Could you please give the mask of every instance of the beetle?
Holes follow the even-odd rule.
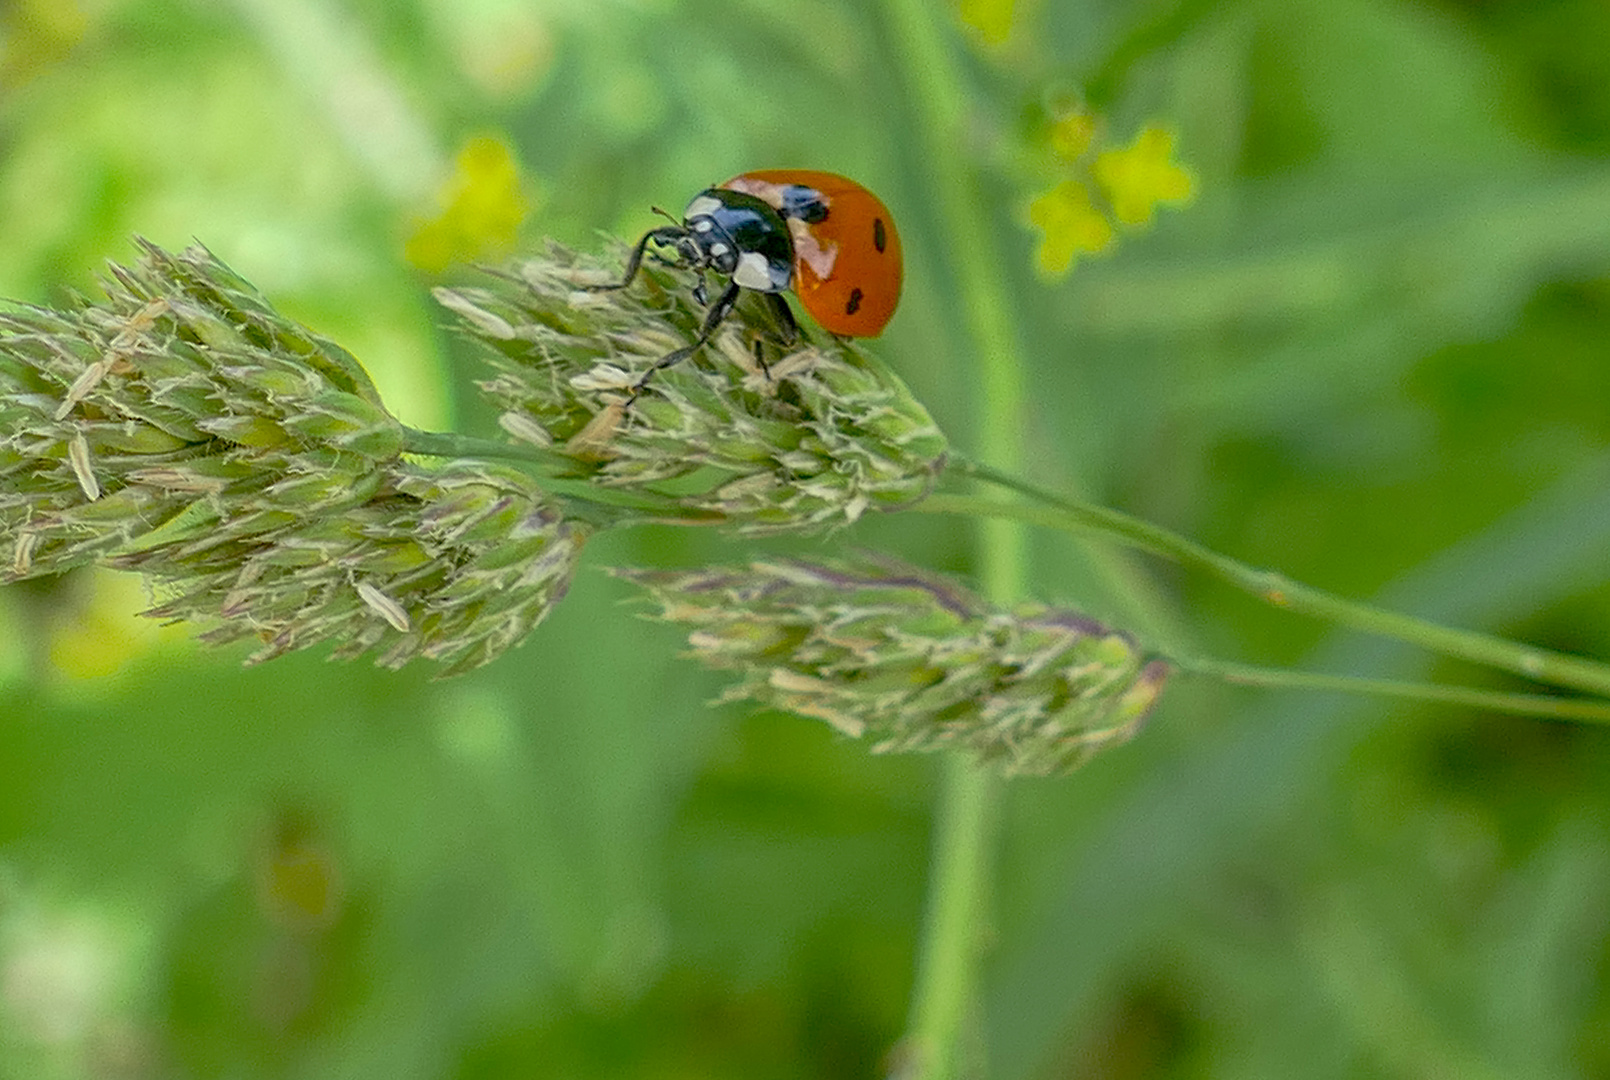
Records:
[[[673,250],[672,263],[698,272],[693,296],[708,308],[695,341],[660,358],[632,387],[634,396],[644,388],[656,372],[684,360],[705,344],[728,316],[745,288],[766,295],[788,337],[797,336],[797,326],[782,293],[792,290],[811,317],[828,332],[845,337],[872,337],[880,333],[893,315],[900,296],[903,266],[900,240],[887,207],[867,188],[839,174],[815,170],[771,169],[745,173],[695,194],[679,221],[647,231],[632,248],[621,282],[593,287],[616,290],[631,285],[650,246]],[[705,276],[709,272],[725,278],[727,283],[713,303],[709,302]]]

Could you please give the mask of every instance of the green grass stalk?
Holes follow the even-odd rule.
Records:
[[[982,463],[953,459],[954,470],[1034,499],[1036,505],[938,493],[916,509],[974,516],[986,514],[1088,536],[1098,536],[1211,574],[1272,606],[1426,649],[1434,653],[1513,673],[1546,684],[1610,698],[1610,665],[1475,632],[1453,628],[1339,597],[1269,571],[1250,567],[1163,528],[1115,510],[1069,499]]]
[[[914,0],[883,0],[883,18],[913,118],[919,158],[928,165],[924,179],[936,218],[947,225],[946,249],[967,254],[951,262],[958,302],[978,371],[976,435],[980,455],[1006,471],[1018,471],[1023,461],[1024,373],[1003,281],[1002,261],[987,223],[995,219],[978,197],[965,153],[965,99],[959,70],[941,21],[950,9]],[[942,765],[927,909],[903,1058],[904,1073],[925,1080],[947,1080],[978,1069],[965,1052],[976,1024],[978,970],[990,916],[990,889],[1000,781],[960,756],[952,754]],[[1017,522],[978,518],[979,575],[986,598],[1008,604],[1022,597],[1027,579],[1026,531]]]

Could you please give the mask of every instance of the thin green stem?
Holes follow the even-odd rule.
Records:
[[[481,458],[508,459],[550,467],[556,471],[567,469],[575,472],[577,462],[556,452],[527,444],[509,443],[450,432],[435,432],[404,426],[404,452],[446,458]]]
[[[928,908],[922,932],[921,953],[904,1050],[911,1076],[931,1080],[963,1074],[968,1034],[975,1029],[972,1020],[978,964],[989,907],[999,792],[997,779],[960,754],[948,754],[941,763],[942,791],[937,804],[932,843],[934,862],[930,872]]]
[[[1227,683],[1260,688],[1348,693],[1476,708],[1515,715],[1610,725],[1610,702],[1594,699],[1563,698],[1544,694],[1509,693],[1470,687],[1365,678],[1286,669],[1267,668],[1217,660],[1169,658],[1181,672],[1214,678]]]
[[[1435,653],[1514,673],[1542,683],[1610,697],[1610,665],[1383,610],[1295,582],[1277,573],[1250,567],[1158,526],[1111,509],[1070,500],[977,462],[953,460],[952,467],[961,473],[1005,487],[1036,500],[1036,506],[948,494],[935,494],[916,508],[923,511],[998,516],[1080,534],[1099,536],[1209,573],[1276,607],[1420,647]]]
[[[585,464],[563,453],[526,444],[507,443],[449,432],[434,432],[405,427],[403,451],[417,455],[456,459],[474,458],[513,461],[523,466],[539,480],[548,493],[564,499],[571,514],[599,525],[673,524],[680,525],[724,524],[726,520],[721,514],[690,511],[672,498],[612,489],[590,478]]]
[[[946,9],[921,0],[882,0],[883,18],[913,118],[918,156],[926,165],[927,192],[938,219],[947,226],[946,249],[966,254],[951,261],[958,301],[980,376],[976,437],[981,453],[1002,468],[1015,472],[1024,461],[1021,437],[1025,380],[999,253],[964,153],[966,101],[959,67],[941,23]],[[965,1070],[967,1033],[978,1031],[975,1020],[979,959],[987,933],[999,781],[968,761],[954,755],[944,763],[937,815],[927,912],[905,1046],[911,1074],[924,1080],[951,1080]],[[987,597],[1008,604],[1022,597],[1027,577],[1026,533],[1017,523],[980,518],[976,524],[980,548],[979,573]]]

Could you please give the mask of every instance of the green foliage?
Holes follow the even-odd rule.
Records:
[[[678,634],[630,618],[626,584],[588,572],[525,647],[458,684],[292,656],[257,668],[150,635],[127,616],[141,604],[101,578],[73,577],[0,589],[0,1074],[27,1076],[874,1076],[903,1024],[926,869],[929,772],[922,762],[875,758],[797,718],[705,709],[719,683],[675,657]],[[1604,5],[1322,0],[1314,4],[1016,4],[999,45],[974,44],[969,145],[1008,265],[1035,410],[1022,420],[1039,480],[1079,487],[1247,560],[1394,608],[1610,657],[1605,350],[1610,307],[1610,15]],[[935,214],[877,5],[835,0],[612,4],[124,2],[8,6],[0,65],[0,293],[35,302],[90,279],[138,233],[176,251],[198,237],[292,315],[352,349],[397,415],[441,427],[483,362],[454,343],[403,248],[470,137],[501,130],[527,170],[528,233],[597,248],[596,229],[634,235],[709,181],[762,165],[829,167],[868,182],[898,215],[909,262],[902,311],[875,349],[965,450],[971,390],[948,261],[968,257]],[[1605,925],[1609,742],[1598,730],[1196,686],[1173,688],[1140,738],[1067,780],[1012,786],[979,1028],[993,1076],[1596,1076],[1610,1067]],[[1020,209],[1041,189],[1039,122],[1072,85],[1122,133],[1164,122],[1196,179],[1196,201],[1053,286],[1038,280]],[[1174,621],[1219,654],[1402,677],[1428,674],[1400,653],[1257,610],[1209,582],[1162,577]],[[753,558],[756,543],[650,528],[593,542],[594,563],[681,566]],[[1119,586],[1057,538],[1035,549],[1034,592],[1121,625]],[[951,522],[873,514],[848,539],[965,574],[971,558]],[[496,420],[466,405],[456,427],[490,433]]]

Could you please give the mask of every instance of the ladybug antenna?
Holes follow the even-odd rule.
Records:
[[[682,223],[676,217],[658,206],[652,206],[651,212],[665,218],[675,224],[679,225]]]

